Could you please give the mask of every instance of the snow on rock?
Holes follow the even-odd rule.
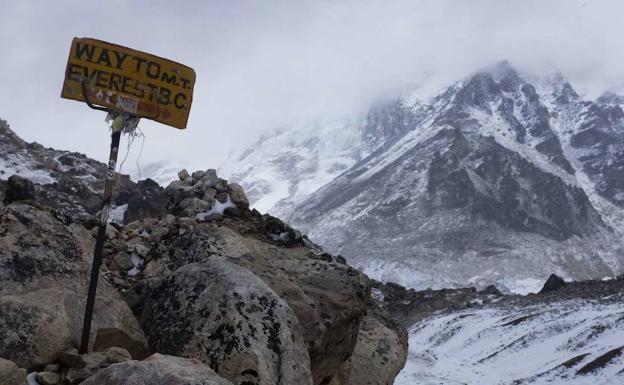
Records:
[[[226,202],[222,203],[220,201],[216,200],[213,204],[212,208],[210,210],[201,212],[196,214],[195,217],[198,221],[205,221],[209,217],[214,214],[223,215],[224,211],[228,208],[235,208],[236,206],[232,201],[228,193]]]
[[[119,206],[114,206],[110,209],[108,221],[110,223],[114,223],[123,224],[125,214],[128,208],[128,204],[127,203]]]
[[[22,154],[3,154],[4,158],[0,158],[0,179],[6,180],[12,175],[16,174],[30,180],[34,183],[43,184],[52,184],[58,180],[50,175],[50,172],[43,169],[37,169],[34,163]]]

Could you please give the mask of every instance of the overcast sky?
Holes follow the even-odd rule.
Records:
[[[187,129],[182,131],[145,120],[140,123],[147,137],[141,162],[145,164],[157,160],[174,160],[188,164],[190,168],[215,168],[224,161],[230,149],[252,141],[257,135],[299,120],[321,115],[353,115],[363,112],[372,100],[421,84],[450,82],[503,58],[528,71],[540,72],[560,68],[580,92],[593,96],[610,87],[624,85],[624,0],[496,0],[268,1],[119,1],[0,1],[0,81],[0,114],[22,138],[60,149],[75,150],[104,161],[108,154],[109,138],[102,112],[93,111],[80,103],[59,98],[70,42],[73,37],[92,37],[166,57],[195,68],[197,75],[194,100]]]

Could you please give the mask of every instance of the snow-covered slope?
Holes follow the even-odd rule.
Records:
[[[38,203],[54,207],[58,212],[73,218],[88,218],[100,211],[107,165],[78,153],[47,148],[37,143],[27,143],[13,132],[6,121],[0,120],[0,188],[13,175],[32,181],[37,191],[36,198]],[[150,211],[149,207],[154,199],[150,199],[148,192],[159,189],[155,182],[147,180],[134,184],[127,175],[117,174],[113,199],[114,203],[111,219],[119,220],[124,214],[130,200],[135,199],[137,210]],[[128,217],[137,216],[132,212]],[[46,188],[39,188],[42,184]]]
[[[496,385],[501,384],[548,384],[607,385],[624,383],[624,309],[622,292],[594,298],[570,299],[559,302],[542,302],[532,303],[530,298],[516,304],[507,302],[496,305],[479,307],[451,313],[445,312],[426,318],[416,323],[409,331],[409,354],[406,366],[395,381],[395,385],[464,384]]]
[[[359,130],[360,122],[347,120],[324,120],[301,123],[286,130],[279,131],[273,135],[263,137],[250,147],[231,154],[227,162],[220,168],[219,173],[231,179],[242,183],[254,207],[264,212],[269,211],[280,199],[300,197],[310,193],[325,185],[343,171],[353,166],[366,151]]]
[[[253,197],[265,210],[278,198],[288,196],[269,209],[309,234],[311,238],[333,252],[342,254],[369,274],[380,279],[396,281],[412,287],[439,287],[496,284],[519,290],[532,280],[544,280],[552,271],[572,280],[613,275],[624,270],[624,244],[620,236],[624,215],[624,114],[619,106],[583,100],[561,74],[537,78],[522,74],[504,62],[459,81],[430,99],[423,100],[409,96],[373,108],[359,129],[348,131],[359,156],[352,156],[347,169],[315,179],[319,167],[312,167],[301,173],[296,165],[314,163],[317,151],[307,152],[295,143],[307,143],[310,131],[294,130],[296,141],[280,139],[288,137],[286,132],[248,149],[237,167],[246,171],[237,178],[244,187],[282,185],[282,193],[257,188]],[[286,169],[318,181],[298,195],[296,186],[287,192],[294,176],[273,171]],[[332,159],[332,152],[323,154],[322,159]],[[323,135],[330,137],[331,126]],[[342,154],[350,148],[340,146]],[[285,151],[289,156],[274,156]]]

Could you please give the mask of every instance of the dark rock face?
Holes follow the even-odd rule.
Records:
[[[17,201],[26,200],[31,200],[35,198],[35,189],[34,185],[30,180],[21,177],[17,175],[12,175],[8,180],[5,188],[4,199],[4,203],[7,204]]]
[[[577,131],[570,137],[570,144],[580,154],[578,158],[583,170],[594,182],[598,193],[621,207],[624,207],[624,170],[624,113],[619,105],[607,106],[590,103],[577,108],[582,109],[580,122]]]
[[[565,286],[566,282],[560,277],[554,274],[551,274],[547,281],[545,283],[543,287],[540,291],[540,293],[544,293],[557,290]]]

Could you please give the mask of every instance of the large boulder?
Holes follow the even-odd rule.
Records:
[[[112,365],[98,372],[80,384],[83,385],[155,385],[159,384],[168,385],[233,385],[231,382],[219,376],[206,365],[197,360],[163,355],[157,353],[142,361],[130,361]]]
[[[394,380],[405,364],[407,357],[407,332],[402,326],[371,309],[361,323],[356,346],[353,353],[343,366],[339,374],[332,379],[331,385],[386,385],[393,384]]]
[[[279,240],[275,241],[267,234],[262,217],[251,217],[243,221],[232,219],[218,226],[213,223],[196,223],[192,226],[186,227],[183,233],[171,239],[160,256],[149,263],[147,268],[166,274],[190,263],[201,263],[215,256],[222,256],[252,272],[266,283],[280,297],[286,301],[298,319],[310,357],[314,384],[326,384],[340,371],[343,364],[351,355],[356,344],[360,321],[366,312],[370,291],[368,279],[361,273],[349,266],[336,262],[325,260],[302,245],[288,246]]]
[[[52,362],[57,352],[78,346],[83,320],[93,242],[92,236],[83,227],[73,224],[67,226],[48,212],[28,205],[14,203],[0,209],[0,301],[0,356],[13,361],[22,367],[28,368]],[[137,357],[147,356],[147,346],[145,338],[132,312],[113,287],[104,279],[100,278],[92,327],[92,339],[101,330],[113,331],[117,338],[115,342],[131,352]]]
[[[193,263],[183,266],[164,277],[144,281],[134,288],[129,300],[145,331],[151,350],[167,354],[198,359],[207,364],[219,374],[237,384],[277,385],[312,384],[309,359],[297,318],[288,305],[276,293],[254,274],[222,257],[212,257],[201,263]]]

